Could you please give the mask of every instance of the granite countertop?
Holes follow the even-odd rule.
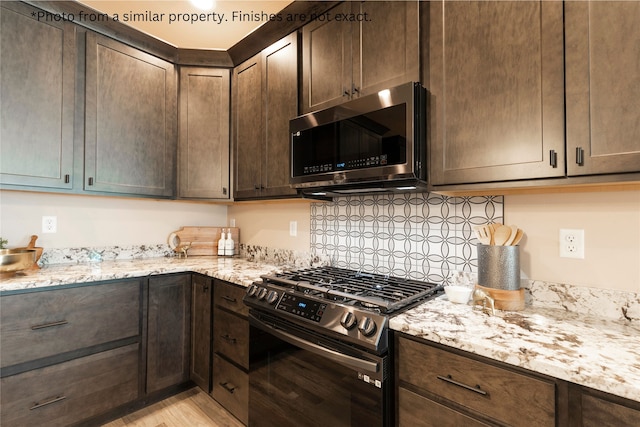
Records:
[[[444,295],[392,318],[389,325],[392,329],[414,336],[561,379],[640,402],[640,326],[636,323],[612,320],[555,309],[529,308],[518,312],[496,311],[492,317],[466,304],[450,303]]]
[[[496,311],[496,316],[489,316],[469,305],[450,303],[444,295],[391,318],[390,327],[397,331],[561,379],[634,400],[640,400],[640,322],[615,320],[557,309],[533,307],[520,312]],[[0,281],[0,293],[12,293],[77,283],[85,283],[184,272],[196,272],[247,287],[262,275],[281,271],[289,266],[255,262],[240,258],[198,257],[180,258],[166,257],[71,264],[54,264]]]
[[[0,283],[0,292],[20,291],[69,284],[140,277],[152,275],[186,272],[195,272],[244,286],[248,286],[262,275],[281,271],[286,267],[248,261],[241,258],[226,258],[211,256],[200,256],[198,257],[179,258],[175,257],[109,261],[92,263],[60,264],[47,266],[37,270],[30,270],[26,274],[4,279]]]

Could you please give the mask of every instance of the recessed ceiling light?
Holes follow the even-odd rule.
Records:
[[[215,6],[215,1],[213,0],[190,0],[191,3],[197,8],[203,10],[210,10],[214,8]]]

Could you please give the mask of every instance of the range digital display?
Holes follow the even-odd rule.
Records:
[[[276,307],[277,309],[317,322],[319,322],[327,305],[323,303],[307,299],[299,296],[288,294],[284,294],[282,298]]]

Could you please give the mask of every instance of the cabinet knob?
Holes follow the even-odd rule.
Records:
[[[554,150],[550,150],[550,166],[554,168],[557,168],[557,152]]]
[[[65,174],[64,179],[64,183],[67,184],[70,182],[70,176],[69,174]]]
[[[88,184],[89,186],[93,186],[94,184],[94,179],[93,177],[89,177],[88,180]]]

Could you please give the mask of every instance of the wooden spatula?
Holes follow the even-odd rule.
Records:
[[[493,235],[494,243],[497,246],[503,246],[508,240],[511,234],[511,227],[503,225],[501,225],[495,230]]]

